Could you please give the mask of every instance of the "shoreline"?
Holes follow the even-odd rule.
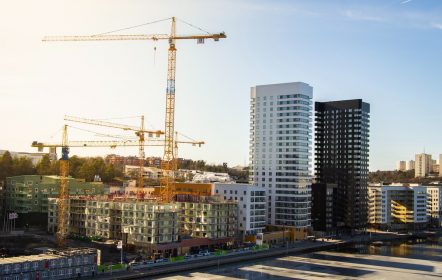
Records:
[[[324,251],[353,244],[368,243],[379,241],[403,241],[430,237],[435,236],[441,236],[442,232],[427,232],[410,235],[402,235],[391,233],[375,233],[350,237],[342,240],[320,241],[303,241],[291,244],[289,247],[277,248],[271,248],[265,251],[251,252],[241,255],[231,255],[207,258],[181,262],[169,263],[155,267],[137,270],[125,271],[121,271],[110,274],[99,274],[94,279],[137,279],[170,275],[178,272],[191,271],[198,269],[204,269],[242,262],[256,261],[257,260],[288,255],[297,255],[320,251]]]

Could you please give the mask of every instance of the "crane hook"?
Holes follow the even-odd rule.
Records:
[[[155,67],[156,59],[156,51],[157,47],[155,45],[154,48],[154,65]]]

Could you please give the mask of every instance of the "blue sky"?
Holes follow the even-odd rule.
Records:
[[[131,42],[41,43],[43,35],[71,35],[94,34],[164,18],[175,16],[215,33],[225,31],[229,38],[217,43],[209,42],[202,46],[192,42],[179,42],[177,46],[176,129],[184,134],[208,142],[203,148],[180,147],[180,156],[215,163],[227,162],[231,165],[244,164],[248,159],[249,119],[249,87],[259,84],[299,81],[307,82],[314,87],[314,99],[320,101],[361,98],[371,104],[370,170],[393,169],[396,161],[410,159],[423,150],[435,156],[442,152],[442,133],[439,128],[442,99],[442,2],[435,0],[298,1],[184,0],[145,1],[137,0],[17,1],[0,0],[0,33],[2,40],[0,47],[0,99],[2,106],[0,113],[0,149],[31,151],[30,144],[33,140],[58,141],[64,114],[94,118],[114,118],[145,114],[149,128],[162,129],[164,117],[167,47],[166,43]],[[74,149],[72,153],[83,155],[102,155],[111,152],[136,155],[137,150],[127,148],[113,151],[108,149],[90,150]],[[131,33],[168,33],[167,23],[135,29]],[[69,137],[73,140],[88,139],[95,137],[74,129]],[[178,33],[199,32],[179,23]],[[161,155],[161,148],[148,148],[146,154]],[[136,124],[136,119],[117,120]],[[116,135],[122,132],[105,130]]]

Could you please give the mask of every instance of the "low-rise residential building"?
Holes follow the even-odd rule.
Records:
[[[184,195],[179,195],[176,202],[164,203],[153,200],[139,200],[122,197],[70,197],[67,204],[67,212],[69,216],[69,234],[77,234],[89,237],[100,237],[104,239],[123,240],[127,244],[135,246],[139,252],[152,256],[174,256],[188,252],[191,247],[212,245],[232,242],[237,235],[237,214],[238,210],[237,203],[230,201],[225,201],[215,196],[203,197]],[[54,233],[57,229],[57,199],[50,199],[50,206],[48,212],[48,230]],[[192,242],[193,238],[198,240]]]
[[[138,165],[139,163],[139,157],[135,156],[121,156],[114,154],[110,154],[105,157],[105,162],[109,164],[118,165]]]
[[[407,230],[422,229],[428,226],[429,220],[427,213],[427,187],[417,185],[395,184],[389,185],[375,184],[368,187],[369,195],[369,224],[373,227],[382,229],[399,230]]]
[[[209,172],[205,171],[197,171],[194,175],[192,181],[192,182],[197,183],[208,183],[223,182],[221,183],[229,182],[233,182],[232,178],[226,173]]]
[[[215,183],[213,186],[213,194],[221,196],[223,199],[238,202],[238,226],[241,236],[244,237],[248,235],[255,235],[262,232],[266,224],[266,192],[264,188],[248,184],[239,184],[233,183],[229,184],[221,183]]]
[[[143,167],[143,177],[146,178],[156,180],[162,177],[164,172],[163,170],[156,167]],[[125,165],[124,167],[124,171],[125,175],[133,177],[139,176],[138,175],[140,168],[139,166],[131,165]]]
[[[45,225],[47,221],[48,205],[48,198],[54,198],[59,196],[60,176],[24,175],[22,176],[7,177],[4,195],[5,197],[5,207],[7,212],[15,212],[19,214],[17,221],[20,225],[28,224]],[[106,191],[102,182],[86,182],[80,179],[68,178],[68,189],[70,195],[101,195]]]
[[[43,254],[26,256],[22,256],[6,258],[0,258],[0,279],[46,279],[56,280],[61,279],[77,279],[96,276],[97,270],[97,265],[100,263],[98,250],[89,248],[74,248],[76,249],[50,250]]]

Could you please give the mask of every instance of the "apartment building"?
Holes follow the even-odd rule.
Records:
[[[224,200],[233,201],[238,204],[238,224],[239,234],[243,237],[250,235],[255,235],[262,232],[264,230],[266,223],[266,196],[265,189],[248,184],[243,184],[229,183],[225,184],[221,183],[215,183],[213,186],[213,194],[221,196]]]
[[[427,154],[423,153],[424,154],[416,154],[415,157],[415,177],[426,177],[432,170],[432,166],[433,162],[431,154]]]
[[[311,175],[312,123],[312,105],[313,89],[310,85],[300,82],[256,86],[251,88],[250,125],[250,184],[264,189],[267,195],[267,223],[276,226],[292,227],[305,230],[311,227],[310,205],[311,201]]]
[[[427,193],[427,215],[429,219],[429,223],[433,226],[439,227],[442,226],[442,186],[428,186],[426,187]]]
[[[127,198],[89,197],[70,197],[67,203],[67,212],[69,216],[69,234],[77,234],[90,237],[99,237],[112,240],[123,240],[128,244],[134,245],[139,251],[148,255],[159,254],[163,256],[177,255],[186,251],[182,251],[189,244],[197,246],[205,246],[233,241],[237,234],[237,216],[238,210],[237,203],[230,201],[224,201],[216,197],[193,197],[186,195],[179,195],[176,202],[162,203],[155,201],[147,201],[131,200]],[[48,222],[48,231],[53,232],[57,231],[57,199],[49,199]],[[194,239],[199,239],[199,242],[189,242]]]
[[[406,171],[407,169],[406,165],[406,161],[398,161],[396,164],[396,170],[399,171]]]
[[[337,229],[344,225],[338,223],[338,212],[336,207],[337,203],[338,194],[337,189],[337,184],[313,183],[312,186],[312,225],[314,230],[317,231],[322,232],[327,235],[335,234]]]
[[[215,197],[200,197],[193,201],[186,198],[185,199],[179,198],[177,200],[179,211],[180,211],[179,216],[182,235],[197,238],[222,239],[237,236],[237,213],[238,209],[237,204],[231,201],[224,201]]]
[[[31,225],[46,225],[47,221],[48,205],[48,198],[54,198],[59,196],[60,176],[23,175],[6,178],[6,182],[4,194],[5,198],[5,210],[11,212],[15,212],[19,214],[17,221],[20,225],[30,224]],[[69,195],[101,195],[105,193],[105,189],[102,182],[86,182],[80,179],[69,178],[68,183]]]
[[[164,171],[161,169],[154,167],[143,167],[143,177],[146,178],[156,180],[160,179],[163,175]],[[124,168],[124,174],[127,176],[133,177],[137,177],[139,173],[140,168],[139,166],[129,165],[125,165]]]
[[[336,188],[333,195],[337,197],[331,201],[333,205],[333,222],[340,230],[349,231],[355,229],[362,229],[367,226],[368,178],[369,150],[369,121],[370,105],[359,99],[327,102],[315,102],[316,127],[315,136],[316,143],[315,150],[316,164],[315,168],[316,182],[324,185],[335,184]],[[314,209],[320,210],[326,208],[327,199],[313,198],[313,204],[324,203],[319,205],[313,205]],[[314,218],[326,218],[326,216],[313,213]],[[324,224],[324,221],[320,221],[316,224]],[[322,193],[328,191],[323,189]]]
[[[442,169],[440,165],[442,164],[442,154],[440,154],[439,157],[439,177],[442,177]]]
[[[409,170],[414,170],[415,168],[415,162],[414,160],[410,160],[406,162],[406,168],[407,172]]]
[[[77,279],[96,276],[97,270],[97,265],[100,261],[98,257],[98,253],[96,249],[88,248],[74,248],[76,249],[52,250],[48,250],[46,253],[37,255],[23,256],[4,258],[0,258],[0,279],[6,280],[39,279],[49,279],[53,280],[64,279]]]
[[[382,229],[397,230],[409,230],[422,229],[428,226],[429,220],[427,206],[428,195],[426,186],[399,184],[386,185],[377,184],[369,186],[369,224],[373,227]]]

